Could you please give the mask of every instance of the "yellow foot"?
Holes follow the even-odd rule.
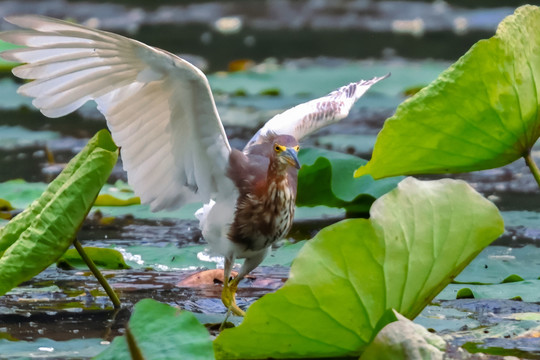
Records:
[[[231,281],[225,281],[223,288],[222,295],[222,301],[225,306],[235,315],[240,316],[244,316],[245,312],[238,307],[236,303],[235,295],[237,290],[238,284],[238,280],[237,282],[235,278]]]

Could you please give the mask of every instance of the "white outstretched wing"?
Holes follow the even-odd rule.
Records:
[[[299,140],[303,137],[321,128],[336,122],[346,117],[354,104],[370,87],[381,80],[387,78],[390,74],[380,77],[375,77],[370,80],[364,80],[344,86],[323,97],[298,105],[275,116],[266,123],[252,138],[246,146],[246,148],[256,143],[265,135],[269,132],[292,135]]]
[[[36,80],[19,87],[19,93],[35,98],[32,103],[48,117],[60,117],[77,109],[89,100],[95,100],[99,109],[105,116],[114,139],[120,147],[124,166],[128,173],[129,182],[144,203],[150,204],[153,210],[172,209],[193,201],[208,201],[217,194],[231,191],[234,184],[225,176],[230,147],[214,103],[207,79],[199,69],[174,55],[122,36],[46,17],[29,15],[7,17],[7,21],[25,29],[0,33],[0,39],[26,47],[2,52],[3,59],[26,63],[12,70],[17,77]]]

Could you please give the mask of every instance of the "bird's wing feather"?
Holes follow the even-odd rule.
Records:
[[[323,97],[298,105],[275,116],[266,123],[252,138],[245,147],[247,148],[261,141],[262,137],[271,132],[279,134],[285,134],[294,136],[298,140],[307,135],[321,128],[336,122],[346,117],[354,104],[370,87],[381,80],[387,78],[390,74],[380,77],[375,77],[370,80],[362,80],[342,87],[334,91]]]
[[[12,71],[17,77],[35,80],[19,87],[19,93],[35,98],[32,103],[48,117],[60,117],[77,109],[89,100],[95,100],[99,109],[105,116],[114,139],[121,148],[122,158],[130,183],[143,202],[150,204],[153,210],[172,209],[193,201],[208,201],[216,194],[230,191],[234,185],[225,175],[230,151],[230,147],[214,103],[207,79],[199,69],[174,55],[122,36],[46,17],[29,15],[7,17],[7,21],[26,29],[0,33],[0,39],[26,47],[6,51],[0,54],[5,59],[25,63]]]

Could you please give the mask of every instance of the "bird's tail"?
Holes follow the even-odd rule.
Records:
[[[210,200],[210,202],[206,204],[205,204],[195,212],[195,216],[199,221],[199,228],[202,229],[204,228],[208,215],[215,204],[215,200]]]

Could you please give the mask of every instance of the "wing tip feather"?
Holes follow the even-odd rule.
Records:
[[[0,52],[0,57],[5,60],[7,61],[16,62],[20,62],[16,57],[17,53],[19,49],[10,49],[8,50],[7,50]],[[0,40],[2,39],[0,36]]]
[[[362,80],[365,82],[370,84],[374,84],[391,76],[391,72],[388,72],[388,73],[382,76],[376,77],[378,76],[376,76],[369,80],[366,81]]]
[[[14,15],[9,15],[4,17],[5,21],[14,25],[25,28],[28,28],[28,22],[34,20],[42,20],[51,19],[44,16],[37,15],[33,14],[18,14]]]

